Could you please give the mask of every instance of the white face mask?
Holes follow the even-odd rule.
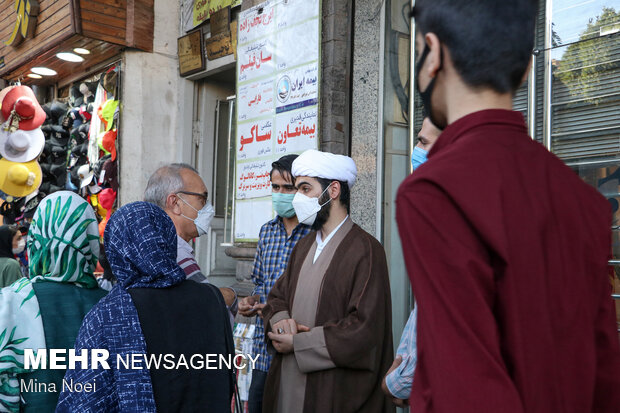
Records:
[[[293,207],[300,223],[305,224],[310,226],[314,224],[317,214],[321,209],[325,205],[331,201],[331,198],[322,205],[319,202],[319,198],[329,189],[329,185],[318,197],[311,198],[298,191],[295,196],[292,202]]]
[[[23,238],[18,242],[18,246],[16,248],[12,248],[12,253],[15,255],[17,255],[23,252],[25,248],[26,243],[24,239]]]
[[[205,205],[202,209],[198,210],[182,198],[179,196],[182,201],[195,211],[197,212],[197,216],[194,220],[182,214],[181,216],[194,222],[199,236],[205,235],[209,231],[210,225],[215,213],[213,206],[209,203],[205,204]]]

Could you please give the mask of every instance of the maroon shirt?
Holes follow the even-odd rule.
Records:
[[[397,196],[397,218],[407,269],[419,307],[418,344],[418,362],[410,400],[413,412],[480,413],[620,412],[620,348],[607,268],[611,239],[611,210],[608,201],[541,145],[529,139],[521,113],[502,110],[486,110],[469,115],[448,126],[429,153],[429,160],[402,183]]]

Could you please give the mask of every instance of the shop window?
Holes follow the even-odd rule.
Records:
[[[195,84],[195,93],[193,125],[192,154],[194,165],[202,177],[209,190],[209,201],[213,205],[215,213],[208,236],[197,239],[195,250],[198,263],[205,275],[216,285],[229,284],[229,280],[235,273],[235,261],[225,253],[231,235],[232,187],[234,166],[231,162],[231,145],[234,145],[234,89],[233,70],[226,70],[208,77]]]
[[[386,0],[385,5],[386,18],[384,47],[385,51],[384,70],[383,111],[383,181],[383,232],[382,241],[387,253],[392,288],[393,326],[396,346],[413,305],[409,281],[405,267],[400,240],[395,219],[395,198],[398,187],[411,171],[411,146],[410,129],[412,125],[409,114],[411,45],[410,36],[410,0]],[[421,109],[417,109],[414,118],[413,127],[418,129],[421,124]],[[422,107],[417,102],[415,108]]]
[[[229,194],[232,186],[230,181],[235,164],[231,162],[230,154],[234,153],[231,148],[234,143],[231,133],[234,126],[231,117],[233,113],[233,106],[234,100],[218,101],[218,105],[216,111],[216,135],[215,162],[214,162],[216,174],[215,179],[215,189],[214,206],[216,216],[224,217],[230,214],[227,201],[231,201]]]
[[[523,114],[531,136],[563,160],[586,182],[598,189],[609,201],[613,211],[613,258],[609,272],[615,286],[615,297],[620,321],[620,177],[620,9],[617,0],[549,0],[540,2],[532,59],[532,69],[528,79],[517,91],[513,100],[513,108]],[[397,73],[410,70],[402,63],[411,59],[411,53],[393,39],[408,32],[410,27],[402,24],[402,11],[407,10],[410,2],[401,0],[386,0],[384,115],[383,242],[390,254],[388,258],[393,285],[406,282],[406,274],[403,279],[402,253],[395,228],[393,202],[398,185],[411,172],[410,155],[422,122],[422,104],[416,92],[411,119],[398,106],[403,99]],[[402,294],[393,293],[393,301],[398,304],[393,314],[396,338],[404,302]],[[404,100],[409,101],[409,88],[407,84]]]
[[[526,122],[528,118],[528,84],[524,83],[518,90],[513,99],[513,106],[514,110],[520,111],[523,115]]]
[[[547,29],[547,48],[548,76],[550,80],[549,105],[546,109],[550,149],[570,166],[588,183],[597,189],[609,202],[613,212],[612,223],[612,255],[614,259],[610,263],[610,277],[614,285],[614,293],[620,327],[620,245],[620,212],[618,207],[620,200],[620,9],[617,1],[607,0],[578,1],[574,0],[554,0],[551,5],[551,25]]]
[[[224,218],[224,243],[232,245],[232,220],[234,196],[234,179],[235,161],[234,157],[235,133],[235,106],[236,100],[232,97],[228,99],[219,101],[216,114],[217,120],[217,130],[215,146],[215,180],[215,187],[214,206],[216,216]]]
[[[613,258],[610,273],[615,286],[615,294],[620,323],[620,207],[620,8],[617,0],[550,0],[539,2],[535,41],[532,58],[533,66],[528,80],[518,90],[513,100],[513,108],[523,113],[531,137],[545,146],[564,161],[586,182],[599,190],[609,201],[613,211]],[[422,120],[421,103],[416,93],[411,127],[415,136],[420,128]],[[386,164],[385,173],[390,174],[388,159],[390,126],[386,118]],[[388,207],[389,176],[385,176],[384,208]],[[386,102],[391,94],[389,83],[386,79],[385,95]],[[391,218],[390,212],[384,212],[386,229]],[[409,150],[414,146],[417,140],[411,139]],[[384,115],[389,114],[387,105]],[[394,53],[389,48],[387,53]]]
[[[576,42],[552,49],[551,53],[552,87],[551,116],[551,135],[552,151],[564,159],[579,160],[615,156],[620,152],[620,36],[607,33],[606,27],[618,26],[616,33],[620,33],[620,10],[616,12],[610,8],[603,8],[598,15],[592,18]]]
[[[620,258],[620,233],[618,229],[618,203],[620,199],[620,104],[620,11],[613,8],[610,1],[600,0],[585,2],[558,0],[553,2],[549,53],[551,82],[549,116],[550,149],[570,166],[587,182],[599,190],[609,201],[614,211],[614,258]]]
[[[549,27],[547,57],[550,82],[549,132],[550,150],[570,164],[576,166],[583,162],[601,161],[606,162],[611,158],[617,158],[620,150],[620,10],[614,10],[609,0],[597,0],[586,2],[571,0],[554,0],[551,9],[551,27]]]

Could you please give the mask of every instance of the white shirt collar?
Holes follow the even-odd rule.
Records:
[[[194,251],[190,244],[177,234],[177,251],[182,251],[187,254],[192,255],[194,254]]]
[[[317,260],[320,254],[327,244],[333,237],[336,233],[343,225],[349,217],[348,214],[341,223],[322,241],[321,234],[321,230],[317,231],[316,236],[317,247],[313,261],[313,264]]]

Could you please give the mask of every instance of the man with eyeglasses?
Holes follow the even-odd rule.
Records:
[[[193,249],[189,243],[192,239],[207,234],[214,214],[213,206],[208,202],[208,191],[204,182],[195,168],[183,163],[173,163],[159,168],[149,179],[144,195],[144,200],[158,205],[168,214],[175,226],[178,238],[177,262],[185,272],[187,279],[200,283],[208,282],[195,259]],[[236,294],[231,288],[220,288],[225,301],[233,316],[236,314],[237,299]]]

